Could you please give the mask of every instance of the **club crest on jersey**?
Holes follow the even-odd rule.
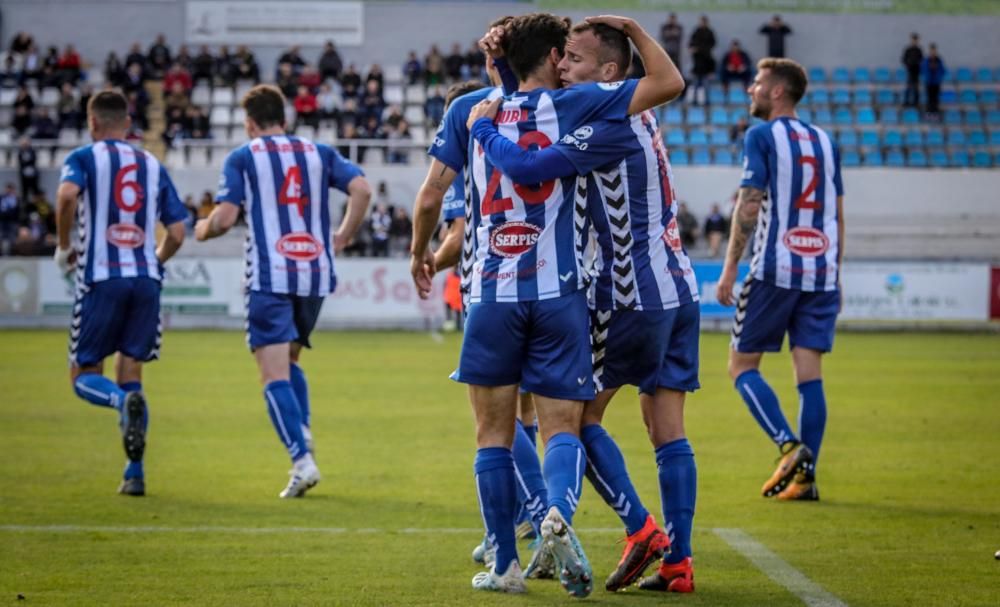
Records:
[[[676,217],[672,217],[665,230],[662,235],[662,239],[674,252],[678,252],[682,251],[682,244]]]
[[[492,231],[490,238],[490,248],[491,252],[501,257],[510,258],[516,257],[528,251],[535,246],[541,234],[541,228],[531,223],[516,221],[503,224]]]
[[[141,228],[133,224],[114,224],[109,226],[106,232],[106,240],[118,248],[124,248],[133,249],[142,246],[145,240],[145,233]]]
[[[823,254],[829,249],[829,238],[821,231],[815,228],[799,226],[788,230],[783,237],[782,241],[786,248],[793,253],[802,257],[812,258]]]
[[[280,238],[276,244],[276,249],[278,253],[285,257],[294,261],[311,261],[317,259],[324,250],[323,245],[309,233],[305,232],[294,232],[285,235]]]

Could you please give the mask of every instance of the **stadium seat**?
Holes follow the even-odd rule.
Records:
[[[891,73],[889,68],[885,67],[880,67],[875,69],[874,76],[874,82],[881,84],[885,84],[891,82]]]
[[[987,140],[986,133],[982,131],[973,131],[968,134],[968,145],[974,147],[981,147],[987,145]]]
[[[747,108],[741,108],[732,111],[730,115],[730,121],[734,124],[739,121],[740,118],[744,118],[750,120],[754,120],[749,117]]]
[[[903,138],[900,132],[894,129],[889,129],[884,134],[883,141],[886,146],[893,147],[900,147],[903,143]]]
[[[955,150],[950,156],[950,165],[954,167],[967,168],[970,166],[970,160],[968,152],[964,150]]]
[[[720,148],[715,149],[712,155],[713,163],[720,165],[730,165],[734,164],[734,158],[732,152],[727,148]]]
[[[841,129],[836,139],[838,145],[842,147],[849,146],[857,146],[859,141],[855,130],[851,129]]]
[[[846,150],[841,155],[841,162],[843,166],[850,167],[856,167],[861,165],[861,159],[859,153],[854,150]]]
[[[75,129],[64,128],[59,130],[58,141],[60,146],[72,148],[77,146],[80,141],[79,132]]]
[[[951,129],[948,133],[946,141],[949,146],[962,146],[966,144],[966,137],[964,132],[960,130],[956,129]]]
[[[928,161],[926,153],[922,150],[911,150],[907,160],[908,166],[919,167],[924,167],[928,166]]]
[[[872,105],[873,101],[873,96],[870,90],[864,89],[855,90],[853,96],[853,103],[856,105]]]
[[[876,123],[876,117],[874,109],[870,107],[862,107],[857,110],[856,121],[857,123],[863,125],[872,125]]]
[[[670,160],[671,164],[679,166],[685,166],[690,164],[690,160],[687,151],[683,149],[678,150],[670,152]]]
[[[172,148],[167,151],[165,162],[167,167],[171,169],[180,169],[185,168],[186,164],[185,154],[182,148]]]
[[[220,87],[213,90],[211,100],[213,106],[220,106],[231,107],[234,103],[234,94],[232,89],[227,87]]]
[[[963,89],[959,94],[959,102],[963,104],[974,104],[978,103],[978,99],[975,91],[971,89]]]
[[[423,104],[426,100],[426,91],[422,85],[411,85],[406,87],[405,94],[406,102],[410,104]]]
[[[226,144],[230,141],[230,130],[228,127],[220,126],[213,126],[210,130],[211,138],[215,143]]]
[[[685,129],[671,129],[667,132],[666,139],[666,143],[669,147],[673,147],[687,145]]]
[[[0,146],[6,146],[11,144],[12,135],[12,131],[8,129],[0,129]],[[2,152],[0,152],[0,156],[3,156]]]
[[[987,122],[992,125],[1000,125],[1000,110],[990,110],[987,114]]]
[[[836,110],[834,117],[834,123],[838,125],[849,125],[853,124],[854,120],[852,113],[849,109],[845,108],[840,108]]]
[[[830,102],[830,97],[829,92],[825,89],[821,89],[814,90],[811,96],[811,103],[815,105],[828,105]]]
[[[976,71],[976,81],[982,83],[992,83],[994,80],[993,76],[993,72],[991,68],[983,66],[984,67],[979,67]]]
[[[16,89],[12,88],[0,88],[0,106],[7,107],[12,106],[16,98],[17,93]],[[6,126],[8,122],[4,122],[4,126]]]
[[[971,83],[973,80],[973,74],[972,70],[968,67],[959,67],[955,72],[955,80],[960,83]]]
[[[410,125],[409,129],[412,140],[418,142],[423,142],[427,141],[427,136],[426,127],[419,125]]]
[[[691,146],[706,146],[710,143],[708,137],[702,129],[693,129],[689,134],[688,141]]]
[[[873,148],[880,146],[880,136],[878,131],[873,129],[863,129],[861,132],[861,145],[865,147]]]
[[[684,123],[683,114],[679,107],[668,107],[664,113],[662,121],[669,125],[681,125]]]
[[[812,112],[808,109],[798,109],[797,113],[800,119],[805,122],[810,123],[812,122]]]
[[[899,123],[899,113],[896,107],[884,107],[880,113],[879,120],[882,124],[895,125]]]
[[[831,125],[833,122],[833,118],[831,113],[829,109],[821,108],[815,111],[814,118],[814,123],[821,125]]]
[[[825,83],[827,79],[825,70],[821,67],[815,66],[809,68],[808,73],[808,79],[811,84]]]
[[[989,153],[980,151],[974,153],[973,160],[973,166],[980,168],[988,168],[992,166],[991,159]]]
[[[402,86],[386,84],[384,92],[384,100],[389,104],[403,105],[404,101],[404,95]]]
[[[193,89],[192,88],[191,97],[191,101],[194,105],[203,106],[208,106],[211,102],[211,90],[209,86],[205,84],[200,84]]]
[[[721,126],[726,126],[730,124],[729,115],[725,109],[718,107],[716,107],[711,110],[711,117],[710,121],[712,125]]]
[[[237,107],[232,110],[232,124],[237,125],[243,125],[246,118],[246,110],[242,107]]]
[[[59,90],[53,87],[47,87],[42,90],[39,102],[41,106],[53,107],[58,104],[60,94]]]
[[[926,137],[926,145],[931,146],[940,146],[944,145],[944,132],[940,129],[932,129],[927,132]]]
[[[316,140],[316,130],[314,127],[307,125],[300,125],[295,130],[295,135],[311,140]]]
[[[949,159],[947,154],[942,149],[936,149],[931,151],[930,156],[930,166],[940,168],[947,167],[949,164]]]
[[[850,73],[847,67],[842,66],[838,66],[833,69],[832,77],[832,81],[837,84],[850,84]]]
[[[876,149],[872,151],[865,154],[863,162],[864,166],[883,166],[884,162],[882,155],[880,151]]]
[[[892,150],[887,153],[885,164],[891,167],[901,167],[905,166],[905,158],[901,150]]]
[[[856,67],[853,72],[853,79],[855,83],[860,84],[866,84],[870,83],[872,79],[871,72],[868,67]]]
[[[961,113],[957,110],[951,109],[953,110],[946,110],[944,113],[944,124],[954,126],[960,125],[962,122],[962,117]]]
[[[1000,147],[1000,130],[991,131],[990,136],[989,142],[992,147]]]
[[[1000,97],[997,90],[992,88],[980,90],[979,101],[985,105],[996,105],[1000,101]]]
[[[210,166],[209,147],[198,145],[200,146],[188,146],[188,165],[194,167],[203,167]]]
[[[404,75],[402,67],[400,64],[386,64],[383,69],[384,78],[387,85],[392,84],[402,84]]]
[[[911,125],[915,125],[920,123],[920,116],[918,111],[915,108],[909,107],[903,109],[901,116],[903,124]]]
[[[231,109],[227,106],[218,106],[212,108],[210,115],[210,126],[228,126],[232,123],[231,118]]]
[[[236,102],[239,103],[252,88],[255,84],[254,81],[247,79],[241,79],[236,82],[234,94]]]
[[[711,105],[721,105],[726,103],[726,95],[720,88],[716,87],[711,87],[708,92],[708,103]]]
[[[971,126],[981,126],[984,122],[982,114],[978,109],[965,111],[964,120],[965,124]]]
[[[838,105],[849,105],[851,102],[851,98],[850,93],[847,89],[843,88],[838,88],[833,90],[832,99],[833,104]]]
[[[730,144],[729,134],[726,129],[718,128],[711,129],[709,140],[712,145],[722,146],[726,146]]]
[[[887,88],[879,88],[876,93],[876,98],[877,102],[881,105],[893,104],[896,103],[896,96],[895,92],[891,89]]]
[[[953,105],[958,102],[958,95],[955,90],[947,89],[943,89],[940,94],[939,103],[945,106]]]
[[[711,164],[711,159],[709,154],[708,149],[703,147],[693,150],[692,163],[696,165],[706,165]]]
[[[690,125],[704,125],[707,121],[704,109],[699,107],[690,107],[687,111],[687,123]]]
[[[416,105],[407,105],[404,111],[404,117],[407,122],[411,124],[422,124],[426,119],[423,107]]]
[[[923,133],[920,130],[914,129],[907,130],[904,139],[905,146],[912,147],[920,146],[924,145]]]
[[[906,83],[908,76],[905,68],[901,67],[897,67],[894,72],[894,78],[895,82],[900,83]]]
[[[745,91],[739,87],[731,87],[727,96],[727,103],[731,105],[745,105],[750,101]]]

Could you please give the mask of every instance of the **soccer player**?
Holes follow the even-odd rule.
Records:
[[[617,390],[624,384],[638,385],[643,414],[657,457],[665,520],[674,538],[674,547],[657,573],[643,581],[644,588],[682,592],[693,591],[690,538],[696,487],[696,472],[691,448],[684,434],[683,411],[685,392],[697,389],[699,315],[697,284],[690,262],[680,242],[670,166],[652,112],[643,112],[626,120],[601,120],[580,124],[561,140],[542,150],[523,150],[500,135],[492,123],[498,102],[477,104],[470,117],[473,136],[484,146],[486,157],[517,183],[533,183],[593,171],[587,204],[600,250],[596,258],[596,280],[591,302],[597,398],[585,404],[581,435],[587,451],[589,479],[626,525],[627,543],[618,566],[605,583],[610,592],[630,586],[667,547],[670,541],[642,504],[628,476],[620,449],[600,424],[605,410]],[[583,22],[572,29],[559,70],[563,84],[593,81],[612,82],[623,78],[632,58],[628,34],[637,31],[633,21],[619,19],[608,24]],[[683,79],[675,69],[675,96],[683,90]]]
[[[364,217],[372,192],[360,168],[343,159],[334,148],[285,133],[284,96],[275,86],[259,85],[250,90],[241,102],[247,113],[245,128],[250,141],[231,152],[224,165],[215,207],[210,215],[196,224],[195,236],[200,241],[226,234],[244,209],[247,222],[246,268],[247,342],[256,359],[264,388],[264,400],[273,425],[293,462],[289,482],[279,495],[283,498],[301,497],[320,480],[320,473],[313,458],[308,387],[304,371],[298,364],[302,347],[310,347],[309,336],[315,326],[324,298],[336,288],[332,253],[341,251],[350,241]],[[329,191],[333,187],[350,195],[345,214],[331,242]]]
[[[525,187],[513,183],[484,158],[477,143],[468,147],[473,259],[470,286],[470,306],[457,380],[468,384],[477,423],[476,481],[484,520],[498,555],[493,570],[475,576],[473,586],[481,590],[524,591],[512,528],[515,479],[510,447],[515,429],[514,416],[518,383],[534,394],[543,438],[546,444],[544,469],[550,508],[541,527],[543,539],[552,548],[563,585],[575,596],[586,596],[592,589],[590,566],[570,524],[580,493],[585,453],[579,437],[582,402],[594,397],[582,259],[586,223],[585,200],[579,198],[576,177]],[[503,52],[519,82],[519,91],[506,100],[500,113],[501,133],[526,145],[547,145],[562,138],[568,126],[595,117],[621,118],[663,103],[672,92],[666,66],[649,57],[645,78],[608,85],[585,85],[559,91],[557,69],[569,29],[567,21],[547,14],[529,14],[513,19]],[[424,249],[430,231],[415,238],[413,263],[429,267],[433,260]]]
[[[77,395],[90,403],[117,410],[127,461],[119,493],[135,496],[145,495],[143,461],[148,423],[147,403],[142,388],[142,364],[158,358],[161,340],[160,309],[160,287],[164,265],[183,244],[186,211],[165,169],[151,153],[133,147],[124,141],[130,125],[126,99],[119,92],[102,91],[88,101],[88,127],[94,143],[74,150],[65,161],[57,194],[57,221],[58,245],[54,259],[64,273],[75,268],[75,296],[69,346],[70,380]],[[103,376],[104,359],[117,352],[115,382]],[[166,234],[159,246],[154,239],[157,222],[166,227]],[[75,213],[79,239],[70,238]]]
[[[748,91],[751,99],[751,114],[768,122],[748,129],[745,139],[744,170],[723,271],[717,287],[717,299],[724,305],[733,305],[738,262],[752,233],[755,237],[749,274],[740,292],[732,332],[728,371],[754,418],[779,449],[781,455],[778,467],[762,488],[762,495],[785,500],[819,500],[815,473],[826,421],[826,405],[821,372],[822,355],[831,351],[840,300],[839,270],[844,250],[843,195],[839,150],[826,131],[797,119],[795,108],[808,83],[802,66],[788,59],[762,59],[758,64],[758,73]],[[794,434],[781,410],[778,398],[758,370],[764,352],[779,352],[787,331],[799,394],[799,435]]]

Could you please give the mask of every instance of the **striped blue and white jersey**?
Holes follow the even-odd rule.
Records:
[[[838,288],[838,257],[841,245],[838,239],[838,218],[837,197],[843,195],[839,150],[827,133],[821,129],[794,118],[783,117],[753,127],[746,132],[744,167],[741,187],[751,187],[765,191],[767,195],[760,212],[756,229],[750,273],[753,278],[784,288],[805,291],[832,291]]]
[[[541,300],[567,295],[586,287],[587,279],[583,266],[583,255],[589,228],[587,224],[587,179],[578,177],[568,177],[530,186],[516,184],[489,161],[477,140],[470,141],[467,180],[467,216],[472,226],[472,270],[468,285],[470,302],[504,302]],[[558,90],[535,89],[506,96],[495,121],[501,135],[525,148],[543,148],[557,142],[579,125],[595,119],[624,120],[638,80],[627,80],[622,82],[581,84]]]
[[[464,168],[458,174],[444,196],[442,202],[442,219],[447,222],[450,222],[465,216],[465,201]]]
[[[310,296],[327,296],[336,286],[331,238],[329,188],[333,187],[346,193],[351,180],[364,174],[360,168],[346,160],[333,148],[291,135],[257,137],[231,152],[225,162],[215,202],[243,205],[247,222],[246,265],[247,288],[253,291]]]
[[[77,207],[77,222],[79,233],[77,244],[77,281],[87,284],[118,278],[148,277],[161,281],[162,273],[156,254],[155,230],[157,221],[166,226],[184,220],[188,215],[166,171],[153,155],[119,140],[104,140],[75,149],[65,160],[60,180],[77,185],[81,190],[81,200]]]
[[[582,176],[589,174],[588,209],[598,248],[594,261],[590,299],[591,307],[600,310],[654,310],[671,309],[698,300],[698,285],[691,262],[682,245],[676,218],[677,208],[672,171],[656,119],[651,111],[646,111],[622,121],[598,120],[582,124],[555,144],[555,149],[567,158]]]

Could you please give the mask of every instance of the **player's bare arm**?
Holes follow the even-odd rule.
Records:
[[[216,206],[208,217],[200,220],[196,223],[194,232],[196,240],[203,241],[223,235],[235,224],[238,218],[240,209],[239,205],[232,203],[227,202],[217,204]]]
[[[660,44],[633,19],[617,16],[603,15],[585,19],[589,23],[601,23],[622,31],[633,43],[643,63],[646,74],[638,83],[628,108],[628,114],[635,114],[650,109],[677,98],[684,91],[684,78]]]
[[[175,222],[166,226],[166,234],[156,250],[156,256],[161,264],[166,263],[169,259],[175,255],[182,245],[185,235],[185,230],[183,222]]]
[[[465,222],[465,218],[457,218],[451,222],[443,239],[439,247],[434,253],[434,267],[437,271],[454,266],[459,262],[461,254],[464,236]]]
[[[67,272],[73,269],[76,261],[76,255],[71,246],[71,230],[74,220],[78,197],[80,193],[80,187],[70,182],[62,182],[57,191],[56,225],[57,229],[58,244],[54,258],[61,270]]]
[[[733,288],[736,280],[738,263],[744,252],[748,241],[754,232],[765,193],[761,190],[751,187],[742,187],[739,191],[738,199],[733,213],[729,240],[722,274],[718,282],[716,294],[718,302],[727,306],[734,305]]]
[[[364,177],[359,176],[353,178],[349,183],[347,188],[349,196],[345,214],[340,225],[334,234],[334,253],[339,253],[351,243],[367,212],[369,206],[372,193],[370,185]]]
[[[413,212],[413,234],[411,250],[411,274],[420,297],[426,299],[431,291],[431,283],[436,270],[434,254],[428,247],[438,222],[444,197],[458,173],[437,159],[433,159],[426,177],[417,194]]]

